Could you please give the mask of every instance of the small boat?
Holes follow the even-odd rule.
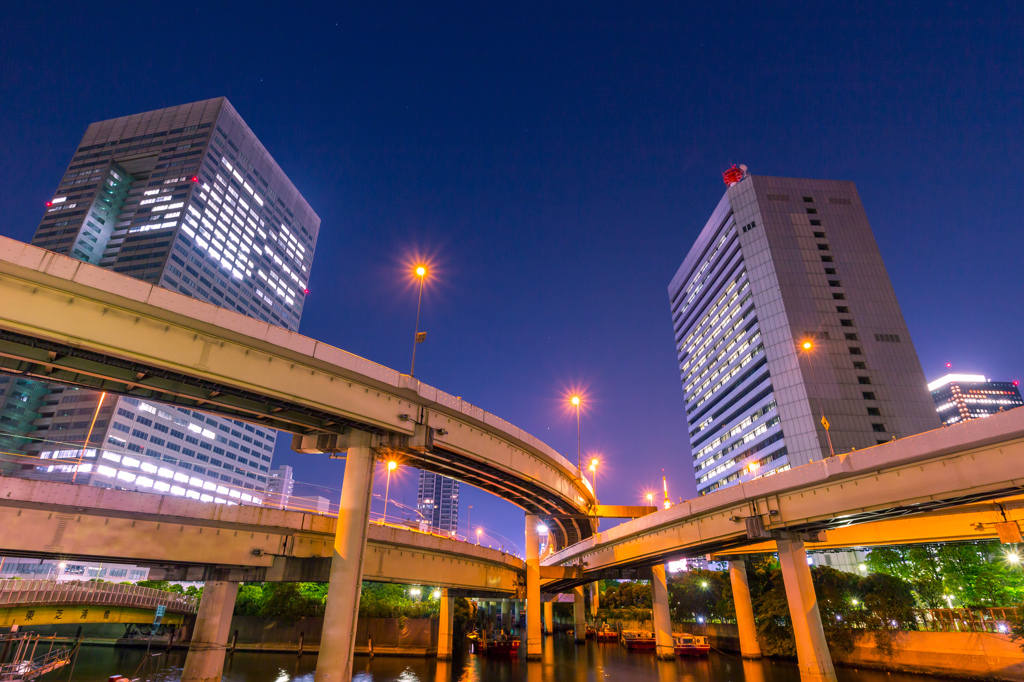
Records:
[[[616,630],[609,628],[606,624],[596,631],[596,638],[598,642],[617,642],[619,638],[618,632]]]
[[[597,633],[596,629],[592,626],[588,625],[585,630],[585,639],[594,639]]]
[[[685,633],[674,637],[674,650],[676,655],[689,656],[708,656],[710,647],[705,636],[696,636]]]
[[[492,656],[517,656],[519,651],[520,641],[519,637],[507,636],[494,640],[488,640],[485,647],[481,643],[479,646],[483,647],[485,655]]]
[[[648,631],[636,630],[627,630],[622,632],[621,641],[622,645],[631,651],[638,650],[656,650],[656,641],[653,633]]]

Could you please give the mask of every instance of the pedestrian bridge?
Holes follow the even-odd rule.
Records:
[[[150,578],[183,581],[229,580],[233,582],[250,581],[328,582],[337,522],[336,517],[244,505],[230,506],[177,497],[0,477],[0,555],[132,563],[151,567]],[[516,557],[494,549],[397,526],[369,524],[363,574],[365,580],[446,587],[457,593],[499,598],[520,597],[525,588],[525,563]],[[109,585],[95,590],[113,590],[135,586]],[[46,581],[4,581],[24,585]]]
[[[27,626],[47,624],[124,623],[152,623],[159,606],[166,610],[160,622],[172,625],[180,624],[186,615],[196,614],[199,600],[195,597],[127,584],[91,582],[62,582],[42,580],[1,580],[0,585],[0,627]]]

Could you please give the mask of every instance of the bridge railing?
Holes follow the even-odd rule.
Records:
[[[168,611],[186,613],[196,613],[199,599],[193,596],[168,592],[136,585],[92,582],[61,582],[45,580],[0,580],[0,607],[30,604],[88,604],[145,608],[165,606]]]
[[[995,607],[978,609],[956,608],[943,608],[923,610],[918,613],[918,620],[925,630],[951,632],[988,632],[1006,634],[1010,633],[1011,627],[1010,623],[1016,618],[1017,608],[1011,607]]]

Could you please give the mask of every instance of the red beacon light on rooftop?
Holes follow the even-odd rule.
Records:
[[[199,181],[198,177],[196,176],[192,176],[191,178],[191,182],[196,183]]]
[[[723,174],[724,183],[729,187],[733,186],[745,177],[747,173],[747,165],[742,164],[737,167],[734,163],[731,168],[727,169]]]

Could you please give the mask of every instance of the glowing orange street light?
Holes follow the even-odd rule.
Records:
[[[829,429],[830,425],[824,414],[821,400],[816,381],[816,377],[811,360],[811,352],[815,346],[809,339],[805,339],[801,344],[801,346],[807,359],[808,365],[811,375],[813,388],[818,405],[821,418],[821,423],[825,429],[827,442],[829,447],[830,457],[834,455]]]
[[[385,500],[383,521],[386,525],[386,517],[389,494],[389,489],[391,473],[397,468],[397,462],[393,460],[389,460],[387,463],[387,476]]]
[[[647,493],[646,496],[647,502],[648,500],[649,505],[653,505],[653,493]]]
[[[481,536],[482,532],[482,528],[477,528],[476,532],[477,540],[477,544],[480,545]]]
[[[420,333],[418,327],[420,316],[423,289],[425,278],[427,274],[427,267],[422,264],[415,267],[414,272],[419,279],[419,289],[416,322],[414,336],[414,346],[410,373],[410,377],[414,376],[416,349],[418,344],[425,341],[426,333]]]
[[[581,395],[576,394],[570,395],[570,403],[575,410],[577,419],[578,470],[582,477],[581,441],[580,433],[580,410],[582,399]]]

